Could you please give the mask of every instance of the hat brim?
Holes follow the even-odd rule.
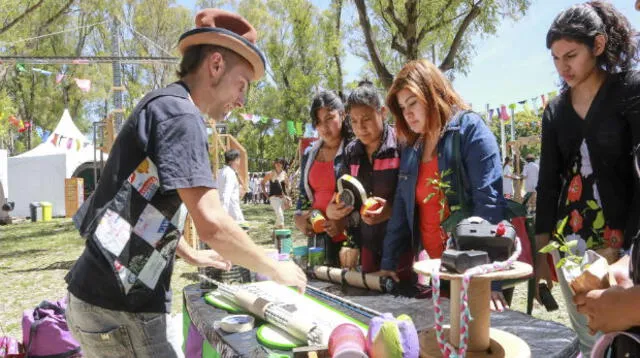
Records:
[[[265,72],[265,61],[264,57],[257,47],[244,38],[230,31],[219,28],[197,28],[184,33],[180,38],[178,45],[180,51],[183,55],[188,47],[198,45],[214,45],[226,48],[236,53],[248,61],[254,71],[254,75],[253,80],[256,81],[263,77]]]

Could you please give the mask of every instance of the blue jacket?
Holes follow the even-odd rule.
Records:
[[[447,126],[437,146],[439,173],[455,167],[453,160],[453,132],[460,131],[461,155],[467,176],[467,197],[472,199],[474,216],[479,216],[495,224],[504,219],[506,204],[502,190],[502,168],[499,150],[495,137],[478,114],[470,112],[453,118]],[[423,141],[420,137],[413,146],[406,147],[402,150],[398,179],[393,208],[392,216],[388,223],[386,236],[384,242],[381,270],[396,270],[398,256],[410,249],[417,254],[422,248],[422,244],[415,206],[415,194],[419,165],[422,157]],[[449,181],[452,190],[457,191],[459,187],[454,174],[444,179]],[[456,204],[449,202],[450,206]]]

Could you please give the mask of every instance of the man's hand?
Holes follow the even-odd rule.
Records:
[[[296,228],[306,236],[311,237],[315,234],[311,224],[309,221],[309,211],[303,211],[301,215],[294,215],[294,220]]]
[[[345,228],[346,224],[344,219],[340,220],[326,220],[324,224],[324,228],[326,232],[330,237],[334,237],[341,233],[343,233]]]
[[[274,274],[270,275],[273,280],[274,281],[283,285],[289,286],[293,286],[297,287],[300,293],[304,293],[306,286],[307,282],[307,278],[299,266],[294,263],[290,261],[282,261],[277,263]]]
[[[212,267],[227,271],[231,269],[232,265],[230,261],[225,259],[214,250],[198,250],[194,253],[191,264],[198,267]]]
[[[388,220],[391,216],[392,211],[391,209],[391,205],[386,205],[386,200],[382,198],[378,197],[373,197],[373,199],[377,201],[381,206],[375,210],[366,210],[362,216],[362,220],[367,224],[372,226],[383,222]]]
[[[492,291],[491,293],[490,308],[491,311],[503,312],[504,310],[509,308],[508,304],[502,292],[500,291]]]
[[[628,288],[634,285],[633,282],[629,276],[629,271],[630,255],[625,255],[619,260],[613,264],[609,268],[609,275],[615,279],[616,285],[620,286],[624,288]]]
[[[628,290],[620,286],[613,286],[604,290],[592,290],[585,294],[581,294],[574,296],[573,300],[577,307],[577,311],[588,317],[588,326],[592,335],[599,331],[606,333],[616,331],[623,331],[633,326],[633,322],[629,321],[629,314],[625,308],[630,306],[625,302],[630,298],[624,293]]]
[[[328,219],[333,220],[338,220],[342,219],[348,215],[352,212],[354,208],[352,206],[348,206],[342,202],[337,203],[335,202],[337,194],[334,193],[327,207],[326,214]]]

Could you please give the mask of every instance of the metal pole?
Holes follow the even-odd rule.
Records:
[[[118,131],[121,127],[123,119],[123,90],[122,83],[121,62],[117,60],[112,63],[113,77],[113,98],[115,117],[115,130]],[[114,57],[120,56],[119,35],[119,20],[115,17],[112,27],[112,52]]]
[[[515,106],[510,106],[511,112],[511,119],[510,123],[511,129],[511,141],[515,141]]]
[[[505,124],[503,119],[499,116],[501,135],[501,145],[502,159],[503,163],[506,157],[506,147],[505,128]]]
[[[93,185],[94,191],[97,186],[97,159],[96,154],[97,138],[96,131],[97,131],[96,127],[96,123],[94,121],[93,126],[93,154],[94,158],[93,162],[94,180],[94,187]]]

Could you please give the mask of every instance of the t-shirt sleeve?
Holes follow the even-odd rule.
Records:
[[[194,114],[186,114],[161,121],[155,128],[154,139],[154,148],[150,154],[157,167],[162,190],[166,191],[184,188],[201,187],[217,188],[216,183],[213,178],[209,157],[206,129],[201,118]]]

